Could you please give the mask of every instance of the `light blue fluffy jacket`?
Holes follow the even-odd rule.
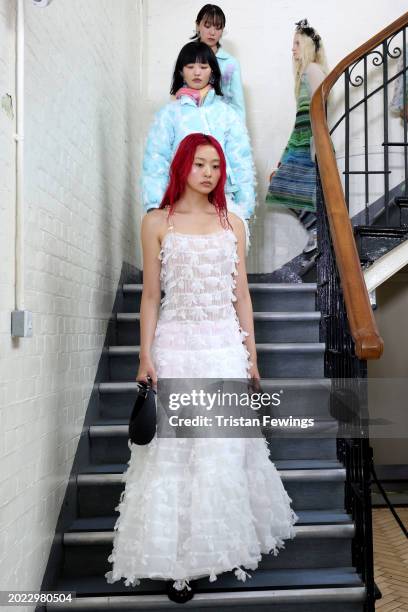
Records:
[[[169,167],[179,143],[186,135],[197,132],[213,135],[218,140],[224,151],[227,163],[227,171],[226,194],[232,196],[234,204],[228,208],[248,220],[254,212],[255,202],[255,172],[248,132],[245,125],[234,109],[223,101],[222,97],[215,95],[215,90],[210,90],[205,99],[203,105],[198,107],[189,96],[183,96],[179,99],[168,104],[157,113],[148,135],[143,163],[142,184],[143,209],[157,208],[160,204],[169,180]]]

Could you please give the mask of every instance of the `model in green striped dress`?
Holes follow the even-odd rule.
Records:
[[[269,188],[266,199],[268,204],[281,205],[292,208],[315,211],[316,172],[314,163],[311,157],[311,150],[310,146],[312,134],[309,110],[311,96],[307,73],[301,75],[297,107],[295,125],[287,145],[281,158],[279,168],[273,176]]]
[[[324,49],[320,37],[314,29],[309,26],[307,20],[298,21],[294,37],[292,50],[295,79],[295,90],[297,107],[295,125],[277,168],[271,175],[270,183],[266,198],[267,205],[286,207],[296,214],[309,233],[309,240],[303,252],[313,251],[316,245],[316,234],[315,230],[316,220],[316,170],[314,160],[314,155],[311,151],[311,142],[312,134],[310,118],[310,103],[313,94],[324,78],[327,71]]]

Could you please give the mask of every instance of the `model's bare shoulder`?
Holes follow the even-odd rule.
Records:
[[[237,236],[245,236],[245,230],[244,223],[240,217],[239,216],[232,212],[228,212],[228,219],[231,225],[234,232]]]
[[[142,237],[157,238],[161,242],[163,236],[167,230],[167,211],[163,209],[155,209],[145,214],[142,220],[141,231]]]

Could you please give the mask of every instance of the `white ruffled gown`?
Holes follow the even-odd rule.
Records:
[[[115,525],[113,550],[108,559],[113,565],[112,570],[104,574],[109,584],[125,578],[125,586],[136,586],[141,578],[173,580],[175,588],[183,588],[188,580],[208,576],[212,582],[223,572],[234,570],[238,579],[245,581],[248,575],[243,568],[255,570],[263,552],[277,554],[285,539],[294,538],[294,524],[297,519],[275,466],[270,460],[267,442],[262,438],[154,438],[149,445],[139,446],[128,443],[132,454],[122,480],[126,483],[117,508],[120,514]],[[240,328],[233,304],[237,258],[236,237],[230,229],[206,235],[191,235],[168,231],[163,242],[160,257],[162,263],[161,278],[164,297],[155,336],[152,354],[159,378],[248,378],[248,353],[243,343],[245,333]]]

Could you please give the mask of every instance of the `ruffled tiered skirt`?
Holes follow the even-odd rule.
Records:
[[[234,439],[183,439],[155,438],[149,446],[141,447],[132,444],[128,471],[124,475],[126,487],[118,507],[120,515],[115,526],[114,549],[108,560],[113,563],[113,569],[105,575],[110,584],[124,577],[126,586],[136,585],[141,578],[177,580],[181,581],[208,576],[210,581],[214,581],[219,573],[234,570],[238,579],[245,580],[247,575],[243,568],[255,570],[263,552],[277,554],[286,539],[294,537],[294,524],[297,518],[290,506],[290,501],[276,469],[270,460],[266,441],[260,438]]]
[[[286,539],[294,537],[294,524],[297,518],[290,506],[291,501],[270,458],[267,442],[262,438],[156,438],[147,446],[129,445],[131,457],[123,479],[125,486],[117,509],[120,515],[116,523],[113,550],[108,559],[114,566],[105,576],[109,584],[124,578],[126,586],[135,585],[143,578],[183,581],[208,576],[211,582],[221,573],[234,570],[238,579],[245,580],[247,575],[243,568],[255,570],[263,553],[277,554]],[[177,321],[158,328],[155,341],[159,377],[177,377],[188,371],[192,379],[206,372],[206,377],[226,376],[247,377],[247,353],[236,325],[214,321],[212,335],[209,322],[196,322],[203,346],[192,351],[180,345],[182,335],[177,336]],[[194,343],[194,334],[190,338],[190,345]],[[218,334],[223,324],[224,333]]]

